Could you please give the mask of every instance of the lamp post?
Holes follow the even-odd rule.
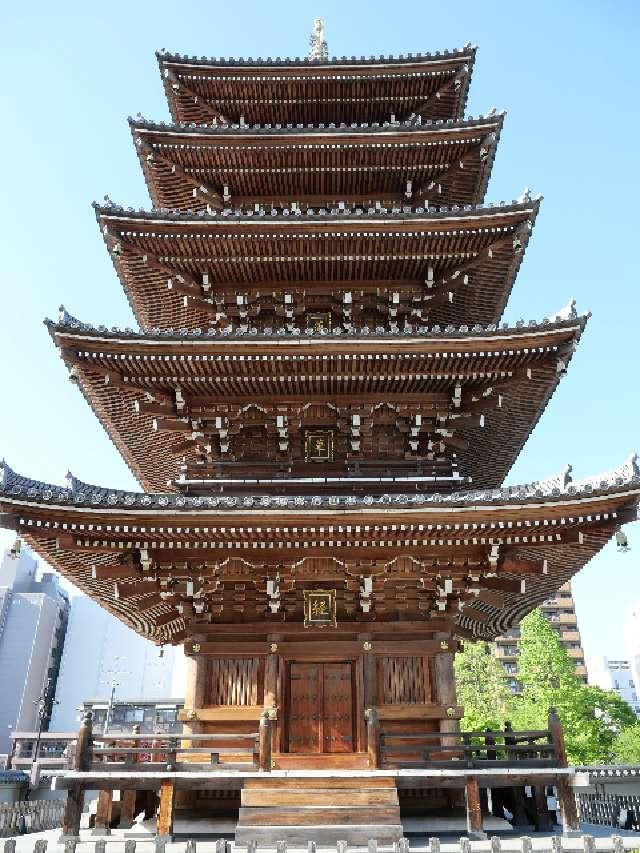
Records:
[[[37,716],[38,724],[36,741],[32,753],[30,780],[30,784],[31,788],[35,788],[38,783],[39,772],[37,766],[42,734],[48,714],[49,707],[54,704],[59,704],[58,700],[52,699],[53,682],[51,678],[47,678],[42,694],[33,701],[37,708]],[[25,799],[28,799],[29,793],[28,789]]]
[[[107,682],[110,688],[109,698],[106,715],[103,727],[103,734],[107,735],[115,701],[116,687],[120,686],[120,682],[116,679],[121,676],[131,674],[131,672],[126,670],[120,669],[118,665],[122,658],[119,656],[114,656],[114,667],[106,671],[105,675],[110,677]]]

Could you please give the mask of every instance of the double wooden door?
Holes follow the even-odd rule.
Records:
[[[289,666],[288,727],[288,749],[290,753],[349,753],[354,751],[354,717],[353,712],[354,696],[353,667],[351,662],[311,663],[291,662]]]

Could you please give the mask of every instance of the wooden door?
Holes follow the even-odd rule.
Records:
[[[341,662],[337,663],[324,663],[323,671],[323,753],[349,753],[354,751],[353,734],[353,695],[352,666],[350,662]]]
[[[354,751],[353,732],[353,703],[354,699],[352,662],[324,663],[298,663],[292,662],[289,666],[288,729],[288,749],[290,753],[318,754],[323,753],[348,753]]]
[[[290,753],[320,753],[322,749],[320,714],[322,691],[322,664],[312,663],[291,663],[289,669],[288,740]]]

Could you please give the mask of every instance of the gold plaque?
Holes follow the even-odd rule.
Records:
[[[336,607],[335,590],[304,590],[304,627],[336,627]]]
[[[363,647],[364,651],[371,651],[373,647],[371,642],[370,641],[366,641],[363,643]]]
[[[306,323],[308,328],[312,328],[316,333],[320,333],[323,331],[331,331],[332,326],[331,323],[331,313],[307,313],[306,318]]]
[[[200,643],[193,643],[191,649],[192,647],[192,653],[196,654],[200,652],[201,648],[201,647]]]
[[[449,649],[449,645],[447,641],[441,641],[440,645],[440,649],[445,650]]]
[[[322,430],[305,430],[305,436],[304,449],[306,462],[322,462],[333,461],[333,430]]]
[[[276,653],[278,650],[278,644],[274,642],[270,644],[270,652],[272,653]]]

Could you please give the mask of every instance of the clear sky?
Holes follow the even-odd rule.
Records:
[[[510,483],[550,476],[571,461],[576,478],[617,466],[634,449],[640,450],[638,244],[639,153],[640,119],[638,115],[640,7],[636,0],[511,3],[490,1],[289,0],[221,2],[217,0],[113,0],[109,3],[34,0],[5,7],[0,35],[2,202],[0,206],[0,452],[19,473],[59,484],[69,469],[83,480],[125,489],[136,484],[75,386],[70,383],[41,320],[55,316],[60,301],[80,320],[131,327],[134,321],[97,228],[90,203],[108,194],[116,203],[138,207],[150,204],[126,123],[127,114],[169,120],[154,53],[159,48],[201,56],[304,56],[315,15],[324,16],[330,55],[395,54],[456,48],[470,41],[479,46],[467,110],[474,117],[495,107],[508,111],[487,200],[515,199],[526,186],[545,197],[505,318],[539,319],[563,307],[571,297],[594,313],[570,369],[510,475]],[[611,544],[576,578],[578,612],[587,653],[622,655],[622,620],[629,603],[640,598],[640,523],[628,526],[632,551],[619,555]],[[0,532],[0,546],[12,538]]]

